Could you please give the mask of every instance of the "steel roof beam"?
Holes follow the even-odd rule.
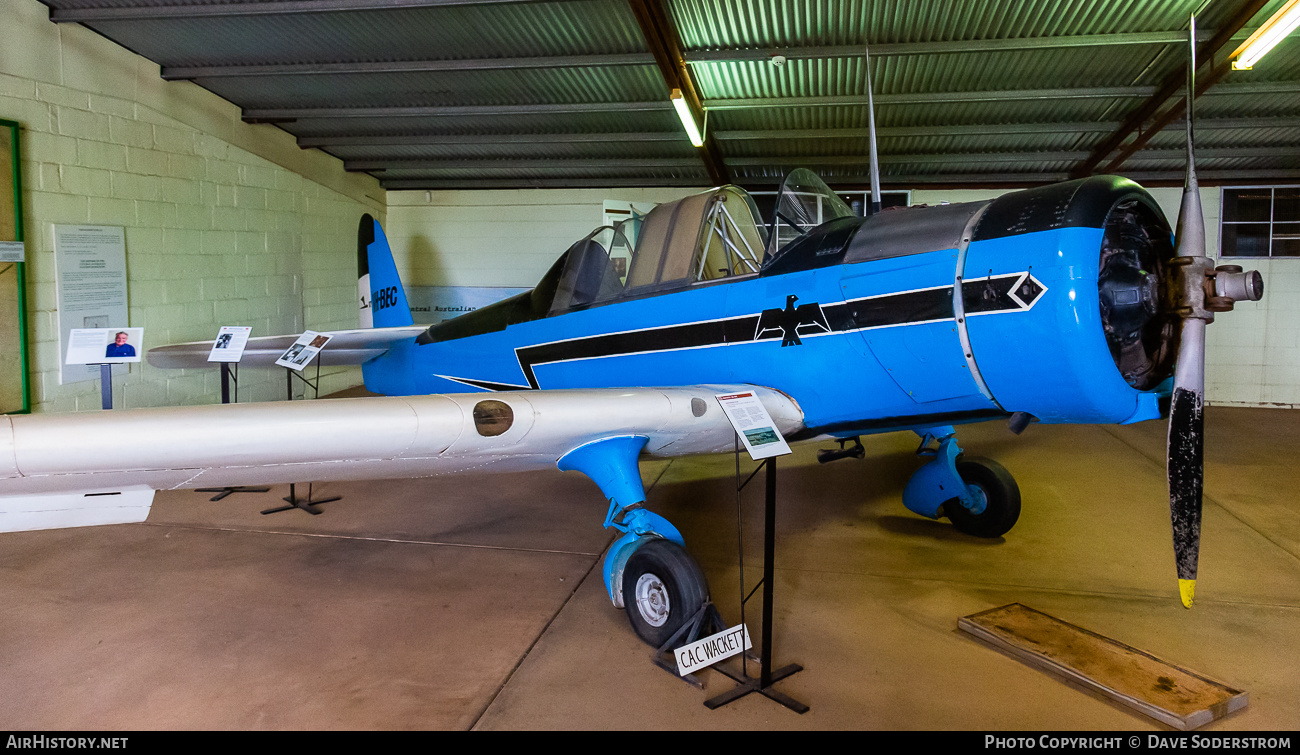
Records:
[[[344,169],[348,171],[379,171],[391,169],[412,170],[453,170],[458,169],[495,170],[566,169],[699,169],[699,160],[693,158],[605,159],[601,158],[547,159],[455,159],[445,160],[418,158],[410,159],[402,158],[386,159],[344,160]]]
[[[654,58],[669,91],[679,90],[703,137],[703,145],[698,148],[699,156],[712,181],[718,185],[730,183],[730,178],[715,139],[707,130],[707,124],[702,98],[687,65],[681,49],[680,39],[672,20],[661,0],[627,0],[650,51]]]
[[[513,115],[536,113],[625,112],[636,111],[669,111],[672,107],[666,102],[644,102],[544,103],[521,105],[480,105],[318,108],[250,108],[243,111],[243,120],[263,122],[321,118],[357,118]],[[1155,92],[1155,87],[1100,87],[1096,88],[1075,88],[900,94],[876,95],[876,103],[894,105],[986,101],[1050,100],[1069,99],[1143,97]],[[866,95],[835,95],[816,97],[727,99],[705,100],[705,107],[712,110],[851,105],[866,105]],[[1259,94],[1300,92],[1300,82],[1258,82],[1245,84],[1219,86],[1215,94]]]
[[[649,53],[612,54],[441,60],[380,61],[186,66],[163,66],[161,76],[167,80],[186,80],[198,78],[423,72],[647,65],[655,63],[655,57]],[[1171,44],[1185,41],[1185,36],[1177,32],[1153,32],[1124,34],[977,40],[945,42],[901,43],[872,45],[872,54],[878,56],[923,55],[949,53],[1066,48],[1070,47],[1145,44]],[[858,46],[788,48],[765,50],[713,50],[684,53],[687,64],[699,64],[770,59],[772,55],[780,54],[789,59],[817,59],[861,56],[862,48]],[[1202,36],[1209,39],[1212,32],[1203,32]]]
[[[1054,36],[1004,39],[982,39],[928,42],[878,43],[871,45],[871,56],[876,57],[962,53],[979,53],[1062,48],[1185,43],[1187,34],[1176,32],[1143,32],[1135,33]],[[744,50],[735,49],[690,51],[686,53],[687,61],[691,65],[747,61],[766,61],[776,54],[789,59],[818,59],[852,57],[861,57],[863,53],[862,45],[840,45],[836,46],[794,47]],[[1198,36],[1208,40],[1214,32],[1203,29]]]
[[[297,137],[298,145],[303,148],[346,146],[431,146],[607,143],[611,141],[647,143],[679,142],[681,137],[677,131],[665,132],[608,132],[545,134],[518,133],[502,134],[443,134],[377,135],[337,134]],[[879,128],[881,137],[976,136],[1110,132],[1119,126],[1119,122],[1076,122],[1070,123],[970,124]],[[721,141],[803,140],[808,139],[861,138],[862,128],[838,128],[834,129],[718,130],[713,133]],[[1300,117],[1214,118],[1197,121],[1197,128],[1202,131],[1219,130],[1300,128]],[[1180,120],[1166,127],[1171,130],[1184,128]]]
[[[935,104],[957,102],[1125,98],[1149,97],[1158,92],[1154,86],[1129,86],[1125,87],[1091,87],[1021,90],[1000,90],[953,92],[878,94],[874,98],[877,105]],[[806,97],[716,99],[704,101],[707,110],[724,110],[788,107],[867,105],[867,96],[855,94]],[[1272,81],[1219,86],[1215,94],[1267,94],[1300,92],[1300,82]]]
[[[514,4],[543,1],[539,0],[279,0],[275,2],[229,2],[210,4],[66,8],[50,8],[50,20],[57,23],[184,19],[366,11],[484,5]]]
[[[677,131],[669,132],[636,132],[556,134],[552,133],[478,134],[437,135],[433,134],[399,135],[346,135],[297,137],[298,145],[303,148],[341,146],[434,146],[534,144],[573,144],[621,142],[681,142],[681,136]]]
[[[879,159],[882,164],[915,163],[935,163],[958,164],[966,163],[1075,161],[1080,159],[1088,153],[1080,151],[1056,151],[1050,152],[891,154],[880,154]],[[824,156],[741,157],[728,159],[728,164],[737,167],[861,165],[867,162],[866,155],[832,155]]]
[[[164,80],[190,80],[200,78],[222,78],[272,76],[285,76],[446,72],[624,66],[655,64],[654,57],[647,53],[623,53],[619,54],[578,55],[539,57],[512,57],[442,60],[372,61],[329,63],[255,64],[190,66],[162,66],[161,75]]]
[[[425,117],[483,115],[512,115],[536,113],[624,112],[631,111],[672,111],[668,102],[650,101],[643,102],[544,103],[517,105],[450,105],[428,106],[313,108],[250,108],[243,111],[243,119],[262,121],[319,118],[385,117]],[[1141,97],[1154,91],[1154,87],[1102,87],[1090,88],[953,92],[876,95],[877,103],[896,105],[978,101],[1001,101]],[[834,95],[817,97],[726,99],[705,100],[705,107],[712,110],[851,105],[866,105],[866,95]],[[1245,84],[1220,86],[1215,92],[1223,94],[1258,94],[1300,92],[1300,82],[1257,82]]]
[[[1074,134],[1094,132],[1110,132],[1119,126],[1119,122],[1068,122],[1064,123],[1031,123],[940,125],[907,127],[882,127],[877,129],[879,136],[897,138],[939,136],[983,136],[1043,134]],[[834,138],[861,138],[864,128],[839,128],[830,129],[746,130],[719,130],[714,133],[722,141]],[[1236,118],[1197,120],[1197,130],[1214,130],[1300,128],[1300,117],[1263,117],[1259,118]],[[1183,129],[1183,121],[1175,121],[1166,128]]]
[[[1163,124],[1144,130],[1144,125],[1172,102],[1171,111],[1185,98],[1186,78],[1186,66],[1182,65],[1168,75],[1155,93],[1130,114],[1113,134],[1091,151],[1090,155],[1072,172],[1076,176],[1085,176],[1093,172],[1101,162],[1133,136],[1134,140],[1130,147],[1135,150],[1148,139],[1163,128]],[[1197,46],[1196,55],[1200,68],[1207,68],[1212,72],[1216,65],[1215,59],[1235,34],[1240,31],[1270,0],[1235,0],[1235,10],[1225,25],[1215,32],[1212,39]],[[1123,155],[1106,166],[1108,171],[1117,171],[1124,161]],[[1166,111],[1166,123],[1177,117]],[[1208,77],[1204,80],[1206,88],[1214,83]],[[1185,97],[1176,100],[1181,92]],[[1215,80],[1223,75],[1219,73]]]
[[[510,116],[523,114],[605,112],[672,111],[669,102],[646,102],[545,103],[520,105],[472,105],[438,106],[291,108],[245,108],[242,117],[245,121],[269,122],[322,118],[378,118],[411,117],[485,116],[494,115]]]
[[[438,178],[418,179],[380,179],[381,187],[387,190],[409,190],[551,188],[656,187],[660,186],[675,187],[697,187],[709,185],[703,174],[699,176],[664,177],[598,178],[549,178],[543,179],[513,178],[486,178],[464,179]]]
[[[453,170],[462,169],[485,170],[553,169],[673,169],[699,167],[694,158],[607,159],[603,158],[542,159],[440,159],[393,157],[344,160],[344,169],[351,171],[415,170]],[[1047,151],[1043,152],[1019,152],[884,154],[879,157],[882,164],[939,163],[954,165],[977,163],[1016,162],[1074,162],[1087,156],[1087,151]],[[822,156],[731,157],[727,162],[732,167],[804,166],[862,165],[866,158],[862,155],[828,155]],[[1205,159],[1238,159],[1278,156],[1278,147],[1227,147],[1198,149],[1198,155]],[[1157,149],[1138,152],[1139,159],[1156,160],[1165,159],[1181,161],[1179,149]]]
[[[654,186],[677,187],[696,187],[705,185],[701,178],[679,177],[633,177],[629,178],[466,179],[428,178],[379,180],[385,190],[446,190],[469,189],[646,187]],[[1040,173],[980,173],[906,174],[881,176],[885,187],[990,187],[1011,188],[1029,185],[1054,183],[1069,179],[1069,174],[1064,172],[1044,172]],[[1231,182],[1252,182],[1300,179],[1300,169],[1241,170],[1240,169],[1197,171],[1203,185]],[[1170,171],[1132,171],[1124,173],[1127,177],[1150,185],[1159,182],[1180,186],[1184,178],[1182,170]],[[832,176],[828,182],[841,190],[865,190],[870,178],[865,175]],[[751,187],[764,186],[776,187],[783,181],[781,176],[743,176],[736,180],[742,185]]]
[[[1089,154],[1085,151],[1049,151],[1045,152],[930,153],[918,154],[881,154],[881,164],[925,163],[941,163],[954,164],[1004,162],[1069,162],[1082,159]],[[801,156],[745,157],[728,159],[728,164],[737,167],[844,165],[863,164],[866,159],[864,155],[834,155],[830,156]],[[1240,159],[1278,156],[1282,147],[1226,147],[1197,149],[1197,157],[1205,159]],[[1136,159],[1165,159],[1183,161],[1182,151],[1178,149],[1154,149],[1137,152]]]
[[[1108,132],[1119,124],[1101,122],[1097,123],[1079,122],[1067,123],[978,124],[919,126],[909,127],[877,127],[878,136],[895,138],[941,136],[963,136]],[[714,134],[723,141],[809,139],[862,138],[866,126],[859,128],[761,130],[718,130]]]
[[[1133,98],[1149,96],[1155,87],[1132,86],[1128,87],[1100,87],[1012,90],[886,94],[876,94],[874,98],[876,105],[932,104],[941,103],[987,101],[1045,100],[1100,98]],[[867,94],[803,97],[714,99],[705,101],[706,109],[721,110],[792,107],[854,105],[867,105]]]
[[[881,175],[885,187],[910,187],[939,184],[955,188],[996,186],[1019,187],[1028,185],[1056,183],[1070,179],[1066,172],[1043,172],[1037,173],[961,173]],[[1203,185],[1243,181],[1273,181],[1300,178],[1300,169],[1220,170],[1198,170],[1198,177]],[[1182,185],[1185,172],[1180,169],[1167,171],[1127,171],[1122,175],[1149,185],[1153,182],[1166,182],[1170,185]],[[864,174],[828,177],[827,182],[833,187],[858,186],[857,190],[865,190],[870,178]],[[778,186],[784,179],[780,176],[740,176],[737,182],[743,186]]]

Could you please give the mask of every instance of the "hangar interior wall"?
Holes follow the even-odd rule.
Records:
[[[163,82],[158,66],[75,24],[50,24],[47,7],[33,0],[0,0],[5,40],[0,46],[0,117],[20,123],[27,265],[31,386],[34,412],[100,408],[98,381],[60,385],[53,224],[84,224],[125,226],[131,327],[144,327],[147,346],[214,338],[220,325],[251,325],[255,336],[356,327],[356,225],[362,212],[383,216],[385,194],[372,177],[343,172],[340,161],[316,150],[300,150],[291,136],[272,126],[243,124],[238,107],[188,82]],[[115,405],[130,407],[219,401],[218,370],[159,371],[142,362],[114,378]],[[245,370],[240,376],[240,401],[283,399],[285,378],[281,370]],[[322,370],[322,393],[361,383],[358,368]]]
[[[602,202],[607,199],[660,203],[680,198],[693,190],[660,188],[632,190],[609,189],[496,191],[388,191],[388,235],[407,285],[533,286],[564,250],[602,223]],[[1222,405],[1300,407],[1300,260],[1236,260],[1264,274],[1267,292],[1262,302],[1240,302],[1234,311],[1220,316],[1208,331],[1206,378],[1207,401]],[[998,196],[998,191],[913,189],[913,204],[974,201]],[[1218,255],[1219,188],[1209,187],[1201,189],[1210,256]],[[1151,189],[1173,226],[1181,199],[1180,188]]]

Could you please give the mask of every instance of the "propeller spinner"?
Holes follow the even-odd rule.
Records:
[[[1237,300],[1259,301],[1263,293],[1263,279],[1257,271],[1244,271],[1238,266],[1216,266],[1206,255],[1205,229],[1194,162],[1193,103],[1195,92],[1195,18],[1190,27],[1191,55],[1188,69],[1187,106],[1187,172],[1175,237],[1175,257],[1170,263],[1176,279],[1172,288],[1173,310],[1182,320],[1168,428],[1167,467],[1174,546],[1180,595],[1183,605],[1190,608],[1195,594],[1202,512],[1204,424],[1203,417],[1205,337],[1206,325],[1213,321],[1215,312],[1230,311]]]

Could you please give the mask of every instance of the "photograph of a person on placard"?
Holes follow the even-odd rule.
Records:
[[[65,363],[70,365],[77,364],[110,364],[136,362],[141,361],[143,338],[143,328],[108,328],[72,329],[68,332],[68,342]]]
[[[294,344],[281,358],[282,360],[295,363],[301,363],[298,361],[301,354],[305,348],[305,344]]]
[[[225,349],[229,347],[233,336],[229,333],[224,333],[219,335],[214,346],[215,349]]]
[[[113,340],[107,345],[104,356],[110,359],[127,358],[136,356],[136,349],[128,342],[129,334],[125,331],[119,331],[114,334]]]

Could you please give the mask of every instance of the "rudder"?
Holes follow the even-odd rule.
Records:
[[[414,325],[405,292],[394,262],[390,246],[379,222],[367,213],[362,216],[358,230],[358,283],[360,303],[360,325],[364,328],[397,327]]]

